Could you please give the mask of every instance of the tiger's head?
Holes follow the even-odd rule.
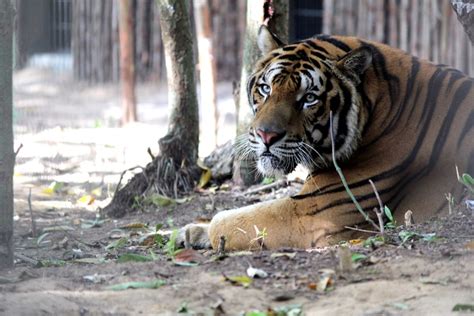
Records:
[[[289,45],[282,45],[281,41],[263,25],[258,33],[258,45],[263,54],[262,59],[257,63],[255,72],[249,76],[247,87],[248,100],[254,115],[250,125],[248,137],[249,145],[257,159],[257,167],[264,175],[275,176],[290,173],[299,163],[313,172],[317,169],[325,166],[332,161],[332,144],[330,134],[330,112],[332,112],[335,149],[335,160],[346,159],[357,149],[362,129],[366,121],[360,110],[362,101],[358,88],[364,73],[370,66],[372,61],[372,54],[369,48],[362,46],[346,53],[342,50],[330,51],[319,45],[316,38]]]

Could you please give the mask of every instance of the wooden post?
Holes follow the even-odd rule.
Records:
[[[288,42],[288,0],[270,1],[272,0],[247,0],[247,23],[245,33],[243,53],[243,61],[240,84],[240,93],[239,102],[237,110],[238,116],[237,135],[247,133],[247,127],[252,115],[248,101],[246,87],[247,79],[252,72],[256,63],[261,56],[257,43],[258,30],[264,21],[265,11],[265,6],[272,3],[275,13],[270,24],[274,28],[280,30],[281,34],[277,34],[283,42]],[[256,183],[259,178],[253,171],[255,169],[251,161],[242,160],[240,161],[234,160],[234,181],[240,184],[249,185]]]
[[[134,32],[132,12],[132,0],[120,0],[119,36],[120,46],[120,66],[122,89],[122,124],[126,124],[137,120],[136,113],[135,82],[134,50]]]
[[[12,266],[13,262],[13,175],[14,162],[12,118],[12,78],[13,50],[12,46],[13,20],[13,10],[10,1],[0,1],[0,106],[0,208],[0,269]]]
[[[204,156],[210,154],[217,144],[218,118],[218,112],[216,98],[216,62],[212,39],[213,35],[211,23],[212,23],[209,5],[207,0],[194,0],[194,4],[195,20],[198,46],[199,64],[200,86],[201,93],[200,97],[201,121],[200,127],[202,139],[200,144],[201,152]]]

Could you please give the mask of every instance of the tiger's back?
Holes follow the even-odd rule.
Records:
[[[358,93],[365,97],[364,106],[367,123],[362,133],[360,146],[354,154],[342,167],[349,180],[349,185],[367,211],[377,206],[377,202],[373,197],[373,191],[368,183],[369,178],[375,182],[383,201],[401,218],[407,209],[413,210],[417,219],[422,220],[438,214],[447,209],[446,194],[450,193],[459,198],[463,188],[458,182],[456,176],[456,165],[461,172],[474,173],[474,97],[473,80],[459,71],[443,65],[436,65],[409,55],[402,51],[382,44],[365,41],[350,37],[323,37],[313,42],[338,56],[363,45],[370,47],[373,53],[372,66],[364,73]],[[346,205],[350,208],[352,202],[347,195],[341,183],[336,178],[334,183],[303,196],[314,194],[325,194],[332,208]],[[314,180],[318,183],[317,174]]]

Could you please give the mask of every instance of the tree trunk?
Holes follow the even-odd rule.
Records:
[[[13,141],[12,118],[12,70],[13,58],[12,53],[13,11],[10,1],[0,1],[0,105],[0,190],[0,268],[9,267],[13,265],[13,245],[12,241],[13,235],[13,174],[14,162]]]
[[[133,9],[133,0],[120,0],[119,36],[120,46],[120,64],[122,93],[122,125],[137,121],[136,112],[135,81],[134,48],[134,32],[132,11]]]
[[[470,41],[474,44],[474,0],[451,0],[451,4],[458,17],[458,21],[459,20],[463,26],[465,31],[469,37]]]
[[[200,85],[201,93],[200,97],[201,117],[201,137],[206,140],[200,144],[203,155],[208,155],[217,146],[217,134],[218,112],[216,98],[216,65],[215,56],[212,39],[212,24],[210,8],[207,0],[193,0],[194,5],[195,19],[198,47],[199,59],[199,65]]]
[[[261,53],[257,45],[257,36],[260,26],[264,23],[264,19],[268,17],[268,5],[272,5],[274,13],[270,18],[269,26],[274,33],[276,33],[283,42],[288,42],[288,18],[289,20],[288,9],[289,5],[288,0],[248,0],[247,5],[247,21],[245,33],[243,53],[243,61],[240,85],[240,93],[239,102],[237,110],[238,116],[237,135],[246,133],[248,124],[252,116],[248,102],[246,87],[247,79],[261,55]],[[255,161],[240,160],[236,160],[234,166],[234,181],[242,185],[249,185],[254,184],[260,179],[258,175],[253,173]]]
[[[193,189],[199,173],[196,164],[198,155],[199,133],[199,117],[195,83],[195,69],[193,55],[193,44],[190,20],[188,12],[187,2],[179,0],[159,0],[158,4],[165,55],[168,81],[170,115],[167,135],[159,140],[161,154],[157,157],[140,173],[134,176],[127,185],[116,193],[112,201],[103,211],[109,216],[120,217],[133,210],[133,206],[136,200],[153,193],[176,197]]]
[[[165,52],[169,98],[170,117],[168,134],[159,141],[162,154],[170,156],[178,163],[184,161],[188,164],[197,162],[199,138],[199,116],[195,82],[195,67],[193,57],[193,44],[190,21],[186,2],[175,0],[159,0],[160,21]]]

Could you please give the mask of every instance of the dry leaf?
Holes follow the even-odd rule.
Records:
[[[283,252],[281,253],[273,253],[271,254],[271,258],[285,257],[289,259],[293,259],[296,255],[296,253]]]
[[[184,249],[176,254],[174,258],[175,263],[202,263],[204,260],[204,258],[200,253],[193,249],[189,248],[190,249]]]
[[[463,247],[467,248],[465,249],[474,250],[474,240],[473,240],[469,242]]]
[[[84,195],[78,199],[77,202],[78,203],[82,204],[89,205],[93,204],[95,200],[95,197],[91,195]]]
[[[243,276],[233,276],[229,277],[223,274],[224,279],[234,285],[238,285],[240,286],[247,287],[252,283],[252,279],[249,277],[245,275]]]
[[[119,227],[122,229],[130,229],[128,230],[135,229],[140,229],[147,228],[148,225],[144,223],[142,223],[136,222],[138,223],[133,223],[127,224],[123,226]]]
[[[363,239],[351,239],[353,240],[349,240],[349,243],[354,246],[361,245],[365,242],[364,241]]]
[[[210,169],[207,169],[206,171],[205,169],[201,175],[198,186],[198,188],[202,188],[208,184],[212,177],[212,173]]]

